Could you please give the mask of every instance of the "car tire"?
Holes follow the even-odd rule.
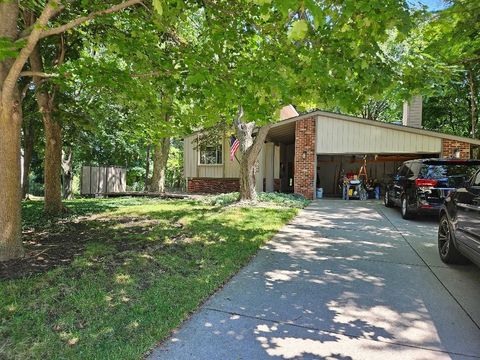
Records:
[[[415,217],[415,213],[412,212],[408,207],[408,197],[404,195],[401,199],[401,212],[402,218],[407,220],[412,219]]]
[[[450,222],[446,214],[442,214],[440,220],[438,232],[438,248],[440,257],[443,262],[447,264],[462,264],[467,262],[466,258],[459,252],[455,245],[454,236]]]
[[[393,207],[394,205],[390,197],[389,191],[387,189],[384,196],[384,205],[387,207]]]

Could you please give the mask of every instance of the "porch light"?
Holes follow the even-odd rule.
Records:
[[[304,159],[305,160],[307,155],[307,151],[305,150],[304,150],[302,155],[302,159]]]

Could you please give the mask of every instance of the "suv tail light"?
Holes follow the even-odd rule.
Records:
[[[415,185],[418,187],[434,187],[437,185],[438,181],[433,179],[416,179],[415,181]]]

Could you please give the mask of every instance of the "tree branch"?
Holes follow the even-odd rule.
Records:
[[[37,71],[22,71],[19,75],[19,77],[32,77],[34,76],[44,78],[58,77],[60,75],[56,73],[48,73]]]
[[[3,83],[2,96],[1,100],[3,104],[13,101],[16,82],[28,58],[40,39],[53,35],[60,34],[100,15],[108,14],[120,11],[133,5],[141,3],[143,0],[129,0],[113,6],[107,9],[93,12],[86,16],[80,17],[60,26],[46,30],[44,30],[49,20],[61,12],[64,8],[61,4],[60,0],[49,0],[38,19],[33,25],[29,34],[22,37],[21,40],[27,40],[26,46],[22,49],[12,65]]]
[[[103,15],[118,12],[133,5],[140,4],[143,0],[129,0],[113,6],[107,9],[92,12],[86,16],[80,17],[60,26],[46,30],[42,32],[40,38],[44,38],[50,36],[60,34],[94,18]]]
[[[28,37],[26,46],[22,49],[12,65],[4,81],[2,96],[2,103],[5,105],[13,100],[14,96],[14,92],[17,80],[29,56],[35,47],[42,33],[42,30],[51,18],[58,12],[58,8],[60,5],[60,0],[52,0],[47,3],[40,16],[33,26],[32,31]]]
[[[131,74],[131,77],[134,78],[141,78],[150,77],[154,77],[162,75],[166,74],[164,73],[166,72],[155,71],[151,71],[153,72],[145,73],[137,73]]]

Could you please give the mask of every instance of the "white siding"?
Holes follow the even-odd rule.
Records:
[[[316,150],[318,154],[363,154],[372,153],[376,154],[403,153],[407,154],[418,153],[426,153],[437,154],[441,152],[442,140],[438,138],[391,129],[383,128],[371,125],[362,124],[344,120],[331,118],[324,116],[318,116],[316,129],[317,133],[316,142]]]
[[[198,152],[195,148],[194,140],[196,139],[196,135],[192,135],[184,138],[184,176],[188,178],[197,177],[197,166]]]
[[[231,162],[229,155],[229,150],[230,146],[229,142],[229,138],[225,138],[223,146],[223,164],[213,165],[199,165],[199,153],[196,144],[196,134],[184,138],[184,176],[188,178],[194,178],[198,177],[209,178],[239,178],[239,165],[237,160],[235,159]],[[240,159],[240,154],[237,150],[236,158]]]
[[[228,136],[225,140],[223,148],[223,164],[219,165],[199,165],[198,161],[199,157],[198,151],[196,148],[196,134],[184,138],[184,176],[187,178],[194,178],[198,177],[207,178],[239,178],[239,164],[237,160],[238,159],[230,160],[229,152],[230,146]],[[274,178],[279,178],[280,172],[280,146],[274,146]],[[237,151],[236,158],[241,159],[240,151]],[[263,160],[263,154],[258,158]],[[262,160],[262,167],[266,166]]]

